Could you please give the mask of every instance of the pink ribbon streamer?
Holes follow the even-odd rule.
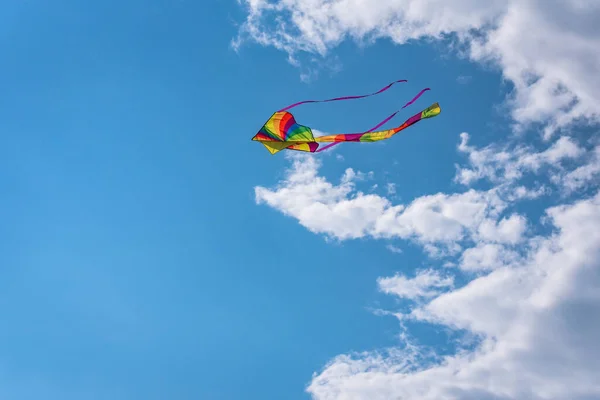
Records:
[[[398,113],[403,109],[411,105],[427,91],[431,88],[426,88],[421,90],[417,95],[404,105],[401,109],[396,111],[372,128],[366,131],[361,134],[368,133],[374,131],[386,123],[394,117]],[[334,142],[314,151],[316,152],[320,152],[332,147],[343,142]],[[387,89],[388,88],[392,85],[388,85]]]
[[[324,100],[308,100],[295,103],[283,109],[279,110],[279,112],[286,111],[299,105],[309,103],[331,102],[333,101],[348,100],[365,98],[379,94],[391,88],[394,84],[399,83],[407,82],[407,80],[398,80],[387,85],[383,88],[376,92],[369,94],[365,95],[353,96],[348,96],[340,97]]]

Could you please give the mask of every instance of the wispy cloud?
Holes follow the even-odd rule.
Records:
[[[403,253],[402,249],[399,247],[390,244],[385,247],[391,252],[396,254],[400,254]]]
[[[565,136],[561,137],[545,150],[537,151],[530,147],[519,144],[515,146],[506,145],[502,146],[494,144],[481,149],[477,149],[469,145],[469,133],[462,133],[460,143],[458,147],[459,151],[468,155],[469,167],[458,167],[455,180],[461,184],[468,185],[478,180],[487,179],[496,183],[501,181],[506,182],[519,180],[528,172],[536,173],[543,167],[551,167],[558,173],[561,169],[561,162],[578,158],[585,152],[572,138]]]
[[[388,195],[391,196],[395,195],[397,190],[396,189],[396,184],[391,182],[386,184],[386,190]]]
[[[471,82],[472,81],[472,77],[471,76],[467,76],[461,75],[457,77],[456,81],[460,84],[467,84]]]
[[[452,276],[442,276],[439,272],[432,270],[424,270],[418,272],[414,278],[408,278],[399,274],[392,277],[378,279],[378,285],[381,291],[384,293],[407,299],[415,299],[436,297],[445,289],[451,288],[454,284],[454,280]]]

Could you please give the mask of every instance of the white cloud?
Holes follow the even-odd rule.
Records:
[[[365,194],[356,190],[354,180],[361,175],[350,169],[345,172],[339,185],[335,185],[318,175],[319,161],[311,156],[299,156],[294,159],[293,166],[287,173],[286,179],[274,189],[255,187],[256,200],[258,204],[265,203],[287,215],[295,218],[309,230],[341,240],[366,237],[414,239],[423,244],[444,246],[449,250],[459,250],[455,243],[473,236],[482,225],[483,235],[491,229],[495,229],[509,239],[498,236],[498,240],[510,240],[511,235],[519,234],[519,221],[511,220],[503,222],[497,228],[494,222],[506,205],[493,190],[481,192],[470,189],[464,193],[448,194],[440,193],[417,198],[407,205],[395,205],[388,199],[375,194]]]
[[[464,329],[482,339],[475,350],[466,349],[435,364],[423,366],[410,354],[408,359],[403,359],[404,353],[344,355],[337,357],[321,372],[314,377],[308,389],[315,400],[403,399],[407,400],[450,399],[562,399],[587,400],[600,397],[600,382],[597,375],[600,370],[600,347],[596,344],[600,333],[600,232],[600,192],[595,197],[572,204],[548,209],[548,215],[558,232],[549,236],[532,240],[529,254],[517,265],[501,265],[488,275],[477,278],[465,286],[439,295],[427,304],[418,306],[411,314],[412,318],[431,322],[455,329]],[[416,293],[406,279],[395,286],[392,280],[386,281],[385,291],[392,294],[397,286],[401,295]]]
[[[541,186],[537,188],[528,188],[522,185],[514,187],[512,187],[511,193],[507,193],[506,197],[508,201],[513,202],[518,200],[527,199],[532,200],[551,193],[549,189],[545,186]]]
[[[549,167],[560,171],[562,161],[577,159],[586,151],[576,144],[572,138],[563,135],[549,147],[541,152],[537,152],[529,146],[519,145],[515,147],[492,145],[479,149],[469,145],[469,133],[460,133],[461,141],[458,147],[459,151],[467,155],[470,167],[458,169],[454,180],[467,186],[480,179],[487,179],[495,183],[508,183],[519,180],[528,172],[536,173],[543,167]]]
[[[431,270],[424,270],[418,272],[414,278],[407,278],[401,275],[396,275],[392,277],[378,279],[378,284],[381,291],[387,294],[394,295],[401,298],[411,299],[428,298],[436,296],[440,294],[442,290],[450,288],[454,285],[454,280],[452,276],[444,277],[440,275],[437,271]]]
[[[458,76],[456,80],[458,84],[467,84],[471,82],[472,78],[471,76],[466,76],[460,75],[462,76]]]
[[[294,217],[304,226],[315,233],[322,233],[338,239],[348,239],[364,237],[373,231],[375,222],[391,205],[388,200],[377,195],[357,192],[355,196],[351,196],[355,189],[354,179],[357,174],[352,170],[346,171],[339,185],[334,185],[318,175],[319,161],[313,157],[298,156],[294,158],[292,170],[288,172],[286,179],[274,191],[263,187],[255,187],[256,203],[265,203],[287,215]]]
[[[466,55],[477,62],[491,62],[500,67],[505,78],[513,83],[515,90],[511,98],[514,119],[521,125],[538,122],[547,123],[546,135],[578,119],[600,120],[600,80],[594,78],[600,69],[600,30],[596,27],[600,17],[600,0],[594,0],[378,0],[376,8],[370,1],[356,0],[238,0],[247,8],[248,16],[241,30],[236,46],[245,38],[286,51],[293,60],[299,52],[307,52],[324,56],[332,49],[348,38],[361,42],[387,37],[400,45],[414,39],[430,38],[441,39],[452,33],[467,47]]]
[[[399,254],[403,253],[402,249],[396,246],[392,245],[387,245],[386,248],[393,253],[398,254]]]
[[[394,183],[387,183],[386,188],[387,194],[391,196],[395,195],[397,190],[396,188],[396,184]]]
[[[347,168],[344,173],[344,174],[341,179],[342,183],[350,183],[354,181],[364,180],[373,178],[373,172],[365,173],[364,173],[360,171],[356,171],[351,168]]]
[[[556,178],[569,192],[585,187],[592,182],[597,182],[600,175],[600,146],[597,146],[591,153],[587,162],[576,169],[565,174]]]
[[[530,146],[518,145],[512,148],[509,146],[489,145],[481,149],[477,149],[468,143],[470,136],[466,133],[462,133],[458,151],[467,154],[469,166],[465,167],[458,167],[454,180],[464,185],[470,185],[480,180],[487,179],[500,187],[504,186],[503,194],[506,201],[514,201],[524,199],[534,199],[552,192],[547,185],[541,185],[536,188],[515,185],[528,173],[537,173],[544,168],[549,169],[550,184],[555,184],[563,195],[569,194],[575,191],[590,186],[600,178],[600,144],[588,151],[580,146],[571,138],[563,136],[558,139],[545,150],[537,152]],[[577,166],[564,167],[566,161]]]
[[[471,271],[485,271],[495,269],[518,260],[519,256],[516,252],[512,251],[501,245],[488,243],[482,243],[475,247],[467,249],[462,253],[460,266],[462,270]]]
[[[520,215],[514,214],[497,222],[490,220],[486,220],[481,223],[478,230],[478,237],[485,241],[492,242],[516,244],[521,242],[522,237],[527,227],[527,223],[526,218]]]
[[[392,237],[409,238],[414,236],[423,242],[435,243],[444,242],[450,243],[462,240],[470,231],[474,230],[490,216],[494,217],[503,209],[504,204],[493,191],[483,192],[471,190],[466,192],[448,195],[441,193],[420,197],[416,199],[407,206],[394,206],[387,209],[375,221],[373,232],[373,236],[380,237]]]

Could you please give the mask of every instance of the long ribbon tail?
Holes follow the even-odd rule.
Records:
[[[362,133],[368,133],[374,131],[386,123],[390,120],[397,114],[406,107],[411,105],[427,91],[431,88],[425,88],[419,92],[416,96],[404,105],[401,109],[396,111],[372,128]],[[321,148],[316,150],[315,152],[320,152],[332,147],[343,142],[334,142]]]
[[[383,88],[376,92],[370,94],[354,96],[346,96],[323,100],[309,100],[298,102],[279,110],[279,112],[286,111],[299,105],[309,103],[331,102],[333,101],[348,100],[365,98],[379,94],[387,90],[397,83],[407,82],[407,80],[398,80],[387,85]]]
[[[424,88],[411,100],[405,104],[402,108],[403,109],[412,104],[419,98],[424,94],[424,92],[431,90],[430,88]]]
[[[430,88],[426,88],[422,90],[416,95],[416,96],[404,105],[401,109],[396,111],[379,123],[375,126],[369,130],[362,133],[368,133],[374,131],[386,123],[394,117],[395,115],[408,106],[412,104],[419,98],[423,95],[423,93],[429,90],[430,90]]]
[[[324,151],[325,150],[341,143],[343,142],[333,142],[319,149],[315,150],[315,153]]]

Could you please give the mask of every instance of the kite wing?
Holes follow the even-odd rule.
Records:
[[[294,150],[302,150],[312,152],[316,151],[319,145],[315,141],[311,128],[297,124],[293,115],[286,111],[278,111],[272,115],[270,119],[266,122],[257,134],[251,139],[261,143],[273,154],[274,154],[293,145],[299,147]]]

